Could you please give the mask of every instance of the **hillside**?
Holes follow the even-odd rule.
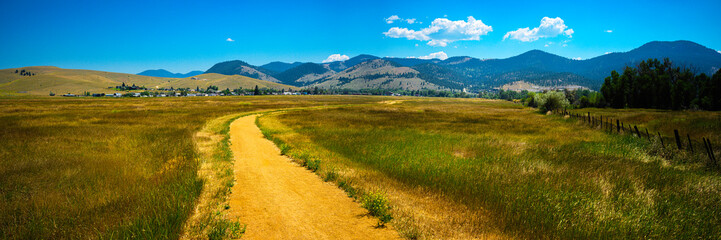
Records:
[[[288,63],[276,61],[277,62],[272,62],[261,66],[259,67],[276,73],[280,73],[292,68],[302,65],[303,63],[300,62]]]
[[[334,71],[339,72],[363,62],[380,58],[375,56],[364,54],[362,54],[344,61],[339,61],[328,63],[321,64],[328,68]]]
[[[412,67],[411,68],[419,72],[418,77],[426,81],[434,84],[452,89],[462,89],[465,82],[467,82],[467,78],[448,68],[436,64],[430,63],[422,63],[424,64],[419,64]]]
[[[306,63],[287,70],[279,74],[275,75],[275,77],[285,84],[292,85],[300,86],[307,85],[320,79],[332,76],[335,72],[322,65],[313,63]]]
[[[711,49],[690,41],[679,41],[667,42],[657,41],[650,42],[628,52],[612,53],[585,60],[574,60],[538,50],[532,50],[511,58],[482,60],[470,57],[455,57],[449,58],[439,64],[444,65],[469,79],[467,83],[480,86],[495,87],[520,80],[544,86],[576,84],[595,89],[599,89],[603,81],[613,70],[620,71],[627,66],[634,66],[640,62],[652,58],[662,59],[669,58],[675,65],[681,67],[688,67],[708,75],[712,74],[721,67],[721,54]]]
[[[213,73],[208,73],[196,76],[197,80],[190,78],[183,78],[176,81],[165,83],[159,86],[166,88],[170,87],[179,88],[177,87],[186,88],[196,88],[194,87],[206,88],[211,85],[216,86],[220,89],[227,89],[225,88],[234,89],[238,88],[249,89],[254,88],[256,85],[260,88],[283,89],[292,89],[297,90],[300,88],[278,83],[266,81],[238,75],[225,75]]]
[[[192,71],[185,74],[179,73],[173,73],[164,69],[158,69],[156,70],[147,70],[137,74],[137,75],[148,76],[156,77],[177,78],[181,78],[190,77],[202,74],[205,72],[201,71]]]
[[[382,59],[397,63],[403,66],[410,67],[422,64],[431,63],[438,63],[442,61],[438,59],[429,59],[409,58],[399,58],[387,57]]]
[[[87,70],[65,69],[55,67],[41,66],[39,67],[30,67],[7,69],[0,70],[0,92],[8,94],[26,93],[36,95],[46,95],[52,92],[59,94],[71,93],[80,94],[86,91],[93,93],[107,93],[116,91],[107,88],[123,84],[142,86],[149,88],[174,88],[185,87],[192,88],[199,87],[203,88],[213,84],[221,89],[229,88],[233,89],[238,87],[249,88],[257,86],[278,89],[294,88],[286,85],[251,78],[237,75],[231,76],[216,74],[204,74],[196,76],[197,80],[190,78],[169,78],[153,77],[130,74]],[[15,73],[15,70],[24,70],[36,74],[33,76],[21,76]]]
[[[374,59],[357,64],[330,77],[322,79],[311,85],[324,88],[338,88],[361,89],[373,88],[417,90],[424,89],[444,89],[444,87],[431,83],[419,78],[420,73],[412,68],[404,67],[399,64],[380,59]]]
[[[279,80],[271,76],[274,72],[258,67],[254,66],[242,61],[238,60],[232,60],[234,61],[229,61],[218,63],[213,66],[204,73],[215,73],[227,75],[238,75],[274,82],[280,82]]]
[[[472,91],[476,90],[496,88],[519,81],[543,87],[581,86],[599,90],[604,78],[613,70],[620,71],[627,66],[634,66],[641,61],[651,58],[663,59],[668,57],[677,67],[688,67],[695,71],[711,75],[721,67],[721,53],[690,41],[663,42],[650,42],[628,52],[612,53],[585,60],[574,60],[539,50],[531,50],[516,56],[502,59],[480,59],[467,56],[451,57],[442,61],[437,59],[397,58],[388,57],[384,58],[364,54],[356,56],[347,60],[328,63],[307,63],[303,64],[274,62],[263,66],[276,70],[286,70],[272,74],[279,82],[296,86],[338,87],[367,88],[371,87],[392,88],[401,87],[397,84],[375,82],[382,77],[386,81],[405,79],[416,79],[422,87],[427,83],[442,87],[459,90],[464,88]],[[353,68],[358,65],[379,59],[391,64],[381,68],[369,67]],[[255,68],[237,60],[234,65],[241,65],[247,69],[245,76],[261,76],[258,71],[251,73]],[[230,69],[226,71],[217,71],[224,74],[239,74],[240,71]],[[408,73],[399,76],[385,73]],[[229,62],[217,64],[214,70]],[[410,69],[399,69],[406,66]],[[259,67],[260,70],[271,71]]]
[[[656,58],[660,60],[668,57],[675,66],[691,68],[699,73],[704,73],[711,75],[721,68],[721,54],[714,50],[693,42],[687,41],[675,41],[671,42],[659,41],[655,41],[644,44],[640,47],[627,52],[613,53],[608,54],[589,59],[584,61],[580,61],[580,66],[577,72],[582,75],[595,80],[601,80],[610,74],[610,70],[616,70],[620,72],[627,66],[634,66],[644,60],[651,58]]]

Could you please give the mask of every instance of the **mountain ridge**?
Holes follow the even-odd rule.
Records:
[[[326,63],[273,62],[260,66],[254,66],[239,60],[221,62],[208,69],[205,73],[216,73],[230,75],[239,75],[301,87],[312,86],[338,86],[338,84],[322,84],[323,81],[343,79],[347,80],[349,76],[335,76],[349,69],[356,75],[366,77],[373,73],[359,73],[354,67],[370,61],[381,60],[388,62],[381,68],[388,72],[405,72],[409,69],[399,69],[405,67],[414,71],[414,77],[426,83],[436,86],[459,90],[463,89],[478,90],[497,88],[508,83],[522,81],[542,86],[556,86],[577,85],[599,90],[604,78],[614,70],[621,72],[626,66],[635,66],[641,61],[652,58],[661,59],[668,57],[678,67],[691,67],[693,71],[710,75],[721,68],[721,53],[694,42],[685,40],[678,41],[652,41],[625,52],[610,53],[583,60],[575,60],[537,49],[530,50],[507,58],[483,59],[467,56],[456,56],[445,59],[433,59],[382,57],[366,54],[361,54],[346,60]],[[374,67],[365,67],[369,71],[376,71]],[[362,77],[349,81],[357,83]],[[353,84],[353,86],[360,86],[364,84]]]
[[[135,75],[149,76],[154,77],[179,78],[183,78],[190,77],[202,74],[205,72],[201,71],[191,71],[187,73],[183,74],[184,73],[173,73],[164,69],[157,69],[153,70],[146,70]]]

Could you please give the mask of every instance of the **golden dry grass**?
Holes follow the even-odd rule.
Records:
[[[222,135],[223,124],[208,123],[209,127],[203,128],[208,120],[232,114],[261,110],[305,106],[318,106],[379,101],[383,98],[322,96],[260,97],[171,98],[139,99],[7,98],[0,99],[0,171],[0,238],[16,239],[99,238],[177,238],[181,233],[187,218],[194,212],[205,181],[198,173],[211,155],[219,161],[225,158],[222,151],[208,152],[214,144],[218,147],[218,131]]]
[[[590,112],[593,116],[599,116],[610,117],[613,119],[618,119],[626,124],[637,125],[642,132],[647,128],[652,135],[658,132],[665,136],[674,136],[674,129],[679,130],[680,134],[684,136],[688,134],[695,140],[702,138],[702,137],[710,139],[717,145],[721,145],[721,112],[717,111],[677,111],[653,109],[637,109],[588,108],[570,111],[573,113],[580,114],[586,114]]]
[[[321,159],[319,175],[337,174],[336,183],[353,195],[380,190],[390,199],[395,219],[392,224],[408,238],[450,239],[491,238],[703,238],[718,236],[719,229],[714,227],[721,217],[716,208],[721,202],[721,179],[717,172],[709,171],[701,163],[672,161],[653,153],[654,145],[630,136],[611,135],[587,127],[573,120],[543,115],[507,102],[476,100],[407,98],[403,103],[350,107],[317,111],[299,111],[265,117],[259,121],[265,132],[295,159]]]

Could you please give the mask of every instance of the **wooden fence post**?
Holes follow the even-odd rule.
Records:
[[[718,166],[717,162],[713,153],[713,150],[710,144],[710,140],[705,138],[702,138],[703,142],[704,142],[704,146],[706,149],[708,156],[713,163],[714,165],[714,167],[718,167]]]
[[[591,123],[591,119],[590,112],[588,112],[588,122]]]
[[[636,132],[637,136],[637,137],[642,138],[642,136],[641,136],[639,131],[636,125],[634,125],[634,128]]]
[[[682,148],[679,134],[677,129],[674,129],[674,133],[677,146],[680,151]]]
[[[662,136],[661,137],[660,132],[657,132],[659,138],[663,148],[665,148],[665,144],[664,144]]]
[[[620,133],[620,120],[618,119],[616,120],[617,128],[617,132]]]
[[[691,152],[692,153],[694,152],[691,140],[689,134],[687,134],[688,141],[689,145],[689,149]]]
[[[650,135],[647,128],[645,129],[647,136],[648,139],[650,143],[651,140]]]
[[[708,147],[709,147],[709,151],[714,162],[715,162],[716,164],[717,160],[715,157],[712,146],[710,140],[711,139],[707,139]]]

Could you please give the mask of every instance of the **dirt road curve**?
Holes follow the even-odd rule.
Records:
[[[324,182],[313,173],[292,163],[285,157],[280,155],[279,149],[270,141],[264,138],[260,130],[255,124],[256,116],[246,116],[235,121],[230,125],[231,148],[234,154],[236,183],[230,197],[230,213],[232,217],[239,217],[242,222],[248,226],[243,239],[397,239],[397,233],[389,228],[375,229],[376,219],[365,215],[367,211],[361,207],[336,186]]]

